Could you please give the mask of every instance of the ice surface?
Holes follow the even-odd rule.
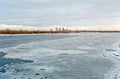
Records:
[[[120,58],[120,48],[119,48],[112,54],[114,55],[118,58]]]
[[[58,35],[60,34],[53,36],[55,35],[46,35],[26,36],[28,35],[24,36],[2,37],[1,42],[1,44],[6,44],[6,46],[2,47],[0,50],[6,53],[8,53],[3,57],[6,58],[12,58],[17,59],[31,60],[34,62],[32,63],[21,63],[9,65],[6,70],[7,72],[0,74],[0,79],[105,79],[105,74],[106,74],[114,67],[115,63],[107,56],[103,56],[103,54],[107,48],[111,46],[115,43],[120,40],[119,34],[103,34],[95,33],[95,34],[82,33],[80,34],[72,34]],[[12,45],[8,43],[3,43],[6,42],[13,41],[13,39],[16,44]],[[10,38],[10,40],[5,39],[7,38]],[[24,38],[26,42],[22,42],[24,41]],[[26,41],[29,40],[29,42]]]

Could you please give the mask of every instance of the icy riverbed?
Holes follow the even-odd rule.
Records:
[[[115,62],[120,60],[119,59],[115,59],[112,55],[113,52],[106,51],[106,49],[110,48],[111,47],[117,42],[120,40],[120,34],[98,33],[89,33],[91,34],[85,33],[78,34],[80,33],[77,34],[68,34],[48,35],[32,35],[8,36],[0,36],[0,42],[1,46],[0,51],[6,53],[7,53],[4,57],[4,58],[15,59],[26,60],[30,60],[34,62],[30,63],[17,63],[11,64],[7,66],[6,72],[0,74],[0,79],[49,79],[108,79],[110,75],[110,73],[118,63]]]

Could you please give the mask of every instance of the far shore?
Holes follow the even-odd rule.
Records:
[[[53,34],[66,33],[120,33],[120,31],[111,31],[97,30],[69,30],[65,29],[61,30],[14,30],[6,29],[4,30],[0,30],[0,34]]]

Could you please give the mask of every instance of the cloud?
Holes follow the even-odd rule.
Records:
[[[11,24],[18,25],[35,26],[50,26],[54,25],[73,26],[93,26],[102,25],[100,26],[107,25],[105,26],[116,24],[120,24],[119,22],[120,20],[120,0],[1,0],[0,3],[0,23],[3,24]]]

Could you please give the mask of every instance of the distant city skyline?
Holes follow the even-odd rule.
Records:
[[[4,27],[10,27],[11,25],[20,26],[23,28],[26,28],[27,26],[37,28],[49,29],[57,26],[70,28],[75,29],[82,28],[86,28],[90,29],[93,27],[100,27],[103,29],[102,27],[106,27],[107,29],[110,25],[110,28],[117,25],[118,28],[120,24],[120,0],[1,0],[0,3],[0,24],[3,25],[5,24],[6,26]],[[117,29],[116,27],[115,29]]]

